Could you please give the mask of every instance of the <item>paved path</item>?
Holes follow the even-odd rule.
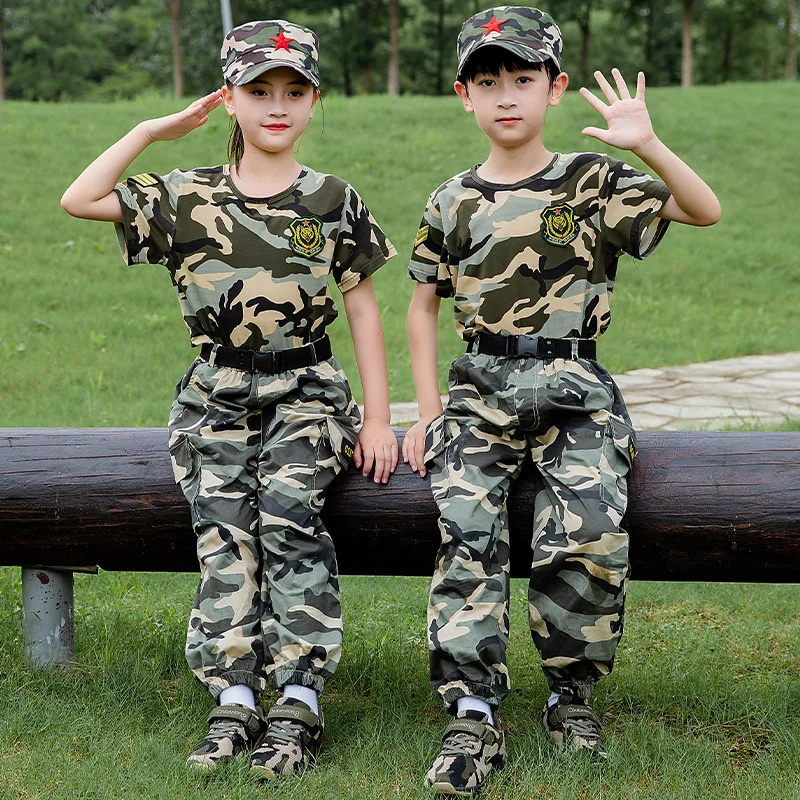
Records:
[[[614,377],[623,392],[634,426],[646,430],[706,429],[710,430],[752,423],[763,424],[782,421],[787,417],[800,418],[800,352],[779,355],[753,356],[673,367],[637,369]],[[417,418],[416,402],[392,404],[392,425],[412,424]]]

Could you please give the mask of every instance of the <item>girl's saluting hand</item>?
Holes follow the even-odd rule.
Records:
[[[209,113],[222,103],[222,90],[219,89],[209,94],[196,100],[184,110],[170,115],[149,120],[145,123],[148,136],[151,142],[160,141],[169,141],[181,138],[207,122]]]

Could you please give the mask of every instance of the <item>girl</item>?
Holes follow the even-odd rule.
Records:
[[[177,387],[169,425],[169,448],[175,475],[190,504],[202,577],[189,623],[186,653],[190,668],[220,705],[210,714],[208,735],[186,762],[206,770],[251,749],[251,768],[266,778],[302,770],[317,753],[324,725],[316,698],[339,663],[342,635],[335,552],[320,518],[326,488],[351,459],[367,476],[374,466],[374,481],[385,483],[397,464],[397,446],[389,425],[388,384],[382,329],[370,275],[396,253],[352,187],[337,177],[317,172],[296,162],[292,146],[305,130],[319,96],[318,41],[312,30],[280,20],[248,22],[226,34],[220,56],[226,85],[179,113],[141,123],[99,157],[71,184],[61,203],[72,216],[114,222],[127,264],[154,263],[168,267],[192,342],[202,350]],[[222,102],[235,121],[229,148],[232,165],[134,176],[117,185],[121,174],[151,142],[178,139],[206,122],[210,112]],[[365,419],[358,435],[359,412],[324,330],[338,313],[327,287],[330,272],[341,290],[364,389]],[[283,695],[265,716],[258,705],[269,681]]]

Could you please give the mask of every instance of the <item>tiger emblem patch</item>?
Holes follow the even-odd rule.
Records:
[[[578,229],[575,223],[573,210],[567,203],[546,208],[541,214],[543,222],[541,232],[543,237],[548,243],[558,246],[566,246],[578,236]]]
[[[319,253],[325,246],[325,239],[322,234],[322,222],[315,217],[306,217],[293,220],[289,225],[292,234],[289,243],[292,250],[304,256],[313,256]]]

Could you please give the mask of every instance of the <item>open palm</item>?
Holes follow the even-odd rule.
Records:
[[[585,127],[581,133],[595,138],[619,149],[634,150],[648,143],[655,135],[644,98],[645,90],[645,78],[642,72],[638,72],[636,96],[632,98],[627,86],[619,70],[615,68],[611,71],[617,86],[618,95],[600,71],[596,71],[594,75],[609,104],[605,103],[583,86],[580,90],[581,95],[601,114],[608,124],[608,129],[593,127]]]
[[[152,141],[168,141],[180,138],[198,127],[202,126],[208,120],[208,114],[222,102],[222,95],[221,90],[217,90],[195,101],[183,111],[163,117],[153,119],[148,121],[148,132]]]

